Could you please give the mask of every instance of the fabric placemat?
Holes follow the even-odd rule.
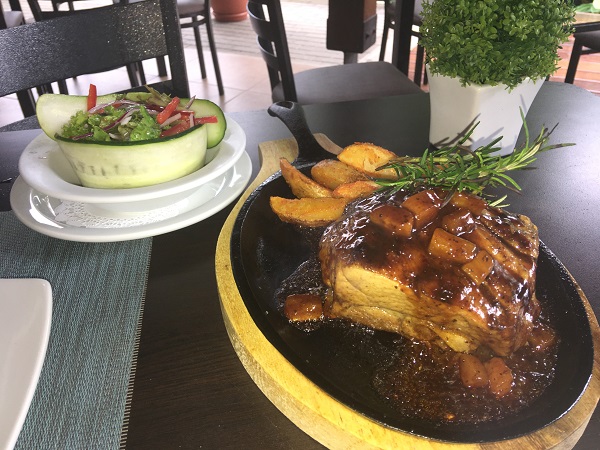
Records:
[[[0,212],[0,278],[42,278],[50,282],[53,291],[52,320],[48,348],[37,388],[15,449],[117,449],[121,446],[122,430],[126,428],[129,391],[133,378],[152,242],[151,238],[113,243],[84,243],[65,241],[45,236],[27,228],[17,220],[12,212]]]

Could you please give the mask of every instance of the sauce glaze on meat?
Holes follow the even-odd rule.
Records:
[[[399,335],[388,354],[373,366],[372,386],[383,399],[407,416],[431,420],[473,423],[495,419],[517,411],[538,397],[552,381],[556,362],[557,338],[545,319],[535,295],[535,274],[539,243],[536,226],[526,217],[511,214],[469,194],[449,194],[438,190],[424,190],[411,195],[402,192],[377,194],[351,204],[343,217],[323,230],[313,272],[304,268],[285,282],[279,297],[283,312],[286,298],[301,293],[309,306],[303,311],[301,297],[296,297],[285,313],[292,321],[308,330],[339,321]],[[323,279],[309,292],[298,290],[307,274],[320,270]],[[483,380],[473,381],[473,362],[482,366]],[[315,308],[315,295],[321,299],[322,309]]]

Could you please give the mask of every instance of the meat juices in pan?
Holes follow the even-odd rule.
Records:
[[[322,275],[322,285],[310,293],[286,290],[285,316],[309,329],[319,323],[346,321],[373,329],[399,334],[387,357],[377,363],[373,375],[373,387],[383,398],[404,414],[425,419],[473,423],[498,418],[517,411],[539,396],[552,380],[557,357],[557,337],[545,319],[535,295],[535,275],[539,246],[537,228],[527,217],[514,215],[489,205],[479,197],[464,193],[450,195],[442,190],[426,189],[411,195],[403,192],[376,194],[352,203],[341,218],[325,228],[319,243],[316,263]],[[288,285],[302,286],[297,281]]]

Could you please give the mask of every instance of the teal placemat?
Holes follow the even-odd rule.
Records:
[[[35,394],[15,449],[119,449],[128,409],[128,391],[133,374],[152,242],[150,238],[116,243],[82,243],[65,241],[44,236],[27,228],[16,219],[12,212],[0,212],[0,278],[43,278],[51,283],[53,291],[53,306],[51,330],[46,357]]]

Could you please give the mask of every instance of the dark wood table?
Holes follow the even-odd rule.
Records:
[[[127,449],[317,449],[323,447],[299,429],[273,406],[255,385],[238,359],[229,341],[222,318],[214,271],[215,246],[222,225],[230,210],[229,208],[198,224],[154,238],[151,262],[126,445]],[[591,118],[600,116],[600,99],[572,85],[545,83],[527,116],[530,129],[535,132],[544,124],[550,127],[557,125],[552,137],[552,142],[576,142],[576,146],[541,154],[534,170],[518,173],[514,176],[524,189],[524,195],[510,195],[511,210],[526,214],[538,225],[541,238],[569,269],[587,295],[596,313],[600,315],[600,288],[597,259],[600,249],[597,229],[600,216],[600,129],[591,125]],[[429,102],[427,94],[414,95],[347,103],[307,106],[305,112],[313,131],[324,133],[341,146],[357,141],[371,141],[401,154],[420,154],[428,143]],[[253,161],[255,174],[259,166],[257,147],[260,142],[291,137],[284,125],[264,111],[231,114],[247,133],[247,150]],[[16,174],[16,162],[21,151],[38,131],[0,133],[0,181]],[[600,441],[600,413],[597,409],[576,450],[596,450]],[[1,194],[0,209],[9,209],[8,196]],[[9,191],[10,182],[0,183],[0,193]]]

